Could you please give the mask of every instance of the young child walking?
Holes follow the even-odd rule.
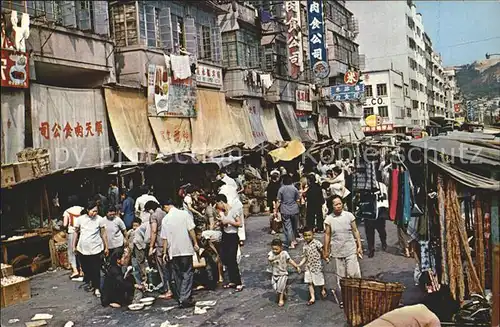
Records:
[[[279,239],[274,239],[271,244],[272,248],[268,255],[268,260],[272,267],[272,279],[271,281],[273,289],[277,292],[278,296],[278,306],[283,307],[285,302],[287,284],[288,276],[288,264],[292,265],[300,274],[300,268],[291,258],[287,251],[283,251],[283,242]]]
[[[304,273],[304,282],[309,285],[310,298],[306,305],[313,305],[315,302],[315,287],[321,287],[321,294],[322,298],[326,298],[327,294],[325,286],[325,282],[324,278],[322,260],[323,246],[321,242],[315,239],[313,231],[311,227],[305,227],[303,233],[305,242],[303,248],[303,257],[298,267],[300,267],[305,264],[306,266]]]

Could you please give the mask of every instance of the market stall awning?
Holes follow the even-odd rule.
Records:
[[[340,139],[350,143],[357,142],[361,140],[365,137],[362,131],[361,126],[359,120],[343,117],[338,117],[334,118],[329,118],[329,127],[332,138],[335,142],[340,142]]]
[[[500,191],[500,182],[496,180],[487,178],[486,177],[469,172],[439,161],[430,159],[429,161],[436,166],[441,169],[448,173],[452,178],[464,185],[472,188],[493,191]]]
[[[51,170],[75,167],[87,167],[105,164],[111,162],[109,142],[109,133],[105,101],[101,89],[81,89],[57,87],[32,83],[30,88],[31,98],[31,123],[34,148],[44,148],[49,150]]]
[[[304,153],[306,149],[301,141],[297,140],[292,140],[284,147],[278,148],[269,152],[269,154],[273,160],[273,162],[284,161],[290,161],[296,158]]]
[[[138,90],[113,89],[105,88],[105,97],[108,114],[113,133],[120,149],[129,160],[134,162],[138,161],[138,153],[158,153],[154,140],[154,137],[151,128],[147,122],[147,100],[142,93]]]
[[[278,111],[281,119],[289,136],[290,136],[291,140],[300,140],[304,142],[312,142],[313,140],[308,134],[302,127],[296,115],[294,110],[293,105],[286,103],[277,104]]]
[[[264,108],[262,111],[262,123],[268,142],[275,143],[284,141],[279,129],[275,113],[274,107],[271,108]]]
[[[191,142],[192,136],[190,122],[188,118],[160,117],[149,117],[149,121],[159,148],[160,153],[165,155],[185,152],[189,152],[191,148]]]
[[[250,118],[247,105],[246,106],[242,100],[227,100],[227,104],[230,115],[235,122],[239,129],[242,135],[244,144],[246,148],[252,149],[259,144],[255,140],[250,122]]]
[[[225,98],[225,94],[219,91],[207,89],[198,89],[197,92],[196,106],[197,118],[190,118],[192,130],[192,142],[191,151],[196,154],[207,154],[224,149],[230,146],[244,143],[244,138],[234,118],[229,113]]]

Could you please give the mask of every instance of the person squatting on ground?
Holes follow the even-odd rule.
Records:
[[[294,260],[292,260],[288,252],[283,250],[283,242],[279,239],[274,239],[271,244],[272,250],[268,254],[268,260],[272,268],[272,277],[271,282],[273,289],[277,292],[278,296],[278,306],[284,306],[287,293],[288,269],[288,264],[292,265],[296,269],[299,274],[300,272],[300,268]]]
[[[131,304],[133,299],[135,290],[134,287],[134,281],[133,277],[129,272],[131,270],[126,269],[128,260],[125,257],[125,251],[122,249],[118,249],[109,255],[109,263],[105,268],[104,284],[102,292],[101,303],[104,306],[109,306],[117,308]]]
[[[323,270],[322,257],[323,259],[323,246],[320,241],[314,239],[314,235],[313,231],[310,227],[306,227],[303,232],[305,243],[303,246],[302,256],[304,256],[298,266],[302,267],[305,263],[306,267],[304,273],[304,282],[308,284],[309,288],[310,298],[306,305],[311,305],[315,303],[315,287],[321,287],[321,297],[324,299],[327,295]]]
[[[344,205],[341,196],[334,195],[328,205],[329,209],[329,213],[325,221],[324,250],[324,258],[327,258],[327,269],[325,269],[327,277],[327,285],[334,285],[333,294],[337,300],[336,289],[341,295],[340,282],[339,278],[361,278],[360,268],[358,258],[362,258],[363,252],[360,235],[356,223],[354,215],[352,213],[343,210]],[[343,307],[342,301],[339,301],[339,306]],[[332,255],[332,259],[330,262],[330,255]]]
[[[98,209],[96,202],[92,201],[87,205],[87,209],[83,211],[81,216],[77,220],[75,224],[75,234],[73,246],[74,252],[78,251],[80,257],[86,285],[85,290],[89,292],[94,292],[97,297],[100,297],[100,274],[102,262],[102,254],[109,256],[108,242],[105,227],[105,220],[97,214]]]

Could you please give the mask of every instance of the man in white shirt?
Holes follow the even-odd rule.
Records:
[[[173,200],[167,200],[163,206],[167,214],[162,220],[161,235],[163,242],[163,246],[164,262],[170,261],[172,266],[172,272],[175,283],[175,294],[180,307],[185,308],[194,306],[191,295],[193,279],[193,264],[192,257],[199,249],[194,229],[195,225],[193,220],[189,213],[184,210],[180,210],[173,206]]]
[[[140,218],[144,223],[144,221],[149,219],[149,213],[147,213],[144,209],[146,203],[150,201],[155,201],[153,202],[159,203],[159,202],[154,196],[149,194],[149,190],[146,186],[142,186],[141,191],[142,195],[137,198],[135,204],[135,209],[136,217]]]
[[[368,257],[371,258],[374,256],[375,248],[374,246],[375,242],[375,230],[377,230],[382,244],[382,249],[385,251],[387,248],[387,236],[385,224],[386,219],[388,219],[388,213],[389,207],[387,186],[383,182],[378,182],[379,187],[379,191],[375,195],[377,200],[376,205],[376,220],[369,219],[365,219],[365,230],[367,239],[368,247]]]

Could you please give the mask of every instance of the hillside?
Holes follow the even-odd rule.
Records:
[[[458,70],[457,75],[458,84],[465,97],[473,99],[483,97],[491,98],[500,96],[500,59],[489,59],[491,60],[477,61],[471,64],[457,67]]]

